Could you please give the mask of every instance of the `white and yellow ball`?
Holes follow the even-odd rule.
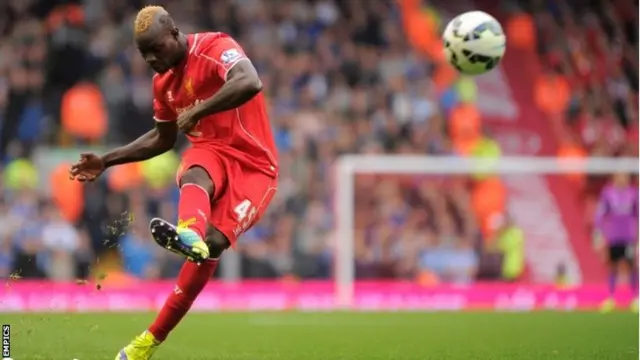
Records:
[[[460,72],[467,75],[479,75],[494,69],[500,62],[505,53],[506,47],[506,38],[501,25],[493,16],[481,11],[470,11],[457,16],[448,23],[443,34],[444,45],[447,61]]]

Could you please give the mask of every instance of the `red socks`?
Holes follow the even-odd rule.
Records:
[[[177,284],[174,290],[169,296],[160,312],[152,325],[148,329],[155,337],[159,341],[164,341],[168,335],[178,324],[186,314],[199,294],[204,288],[214,273],[218,265],[218,260],[207,260],[199,266],[192,262],[185,262],[178,276]]]
[[[178,208],[179,224],[188,228],[196,232],[204,239],[206,235],[207,224],[209,220],[211,212],[210,196],[204,188],[194,184],[184,184],[180,190],[180,198]]]

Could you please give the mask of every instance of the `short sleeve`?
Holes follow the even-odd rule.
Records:
[[[205,51],[205,55],[217,63],[216,70],[217,74],[222,80],[226,81],[228,73],[238,62],[245,60],[249,60],[240,45],[230,37],[222,37],[215,40],[210,48]]]
[[[158,122],[169,122],[174,121],[178,118],[175,113],[169,106],[166,102],[166,98],[170,97],[172,95],[170,93],[164,94],[157,90],[154,82],[153,91],[153,114],[154,119]]]

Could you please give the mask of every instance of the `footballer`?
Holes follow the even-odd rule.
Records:
[[[176,179],[181,192],[178,208],[179,221],[175,225],[165,219],[153,218],[149,224],[155,242],[187,259],[179,274],[176,286],[153,323],[115,356],[117,360],[148,360],[185,315],[216,269],[221,253],[235,244],[239,236],[257,222],[265,211],[276,191],[278,168],[276,149],[271,131],[261,82],[256,70],[240,45],[227,34],[216,32],[184,34],[179,31],[169,13],[161,6],[147,6],[138,13],[134,26],[134,39],[140,53],[156,74],[153,79],[153,103],[155,128],[131,143],[100,156],[89,153],[82,154],[79,162],[70,167],[70,177],[79,181],[93,181],[109,167],[153,158],[173,148],[179,130],[186,134],[192,145],[183,155]]]

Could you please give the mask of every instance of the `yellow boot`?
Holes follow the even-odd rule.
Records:
[[[601,303],[600,308],[600,312],[603,313],[607,313],[611,312],[616,309],[616,304],[615,299],[611,298],[608,298]]]
[[[148,331],[144,331],[142,334],[134,338],[129,345],[125,347],[116,355],[115,360],[150,360],[160,344],[160,342]]]

